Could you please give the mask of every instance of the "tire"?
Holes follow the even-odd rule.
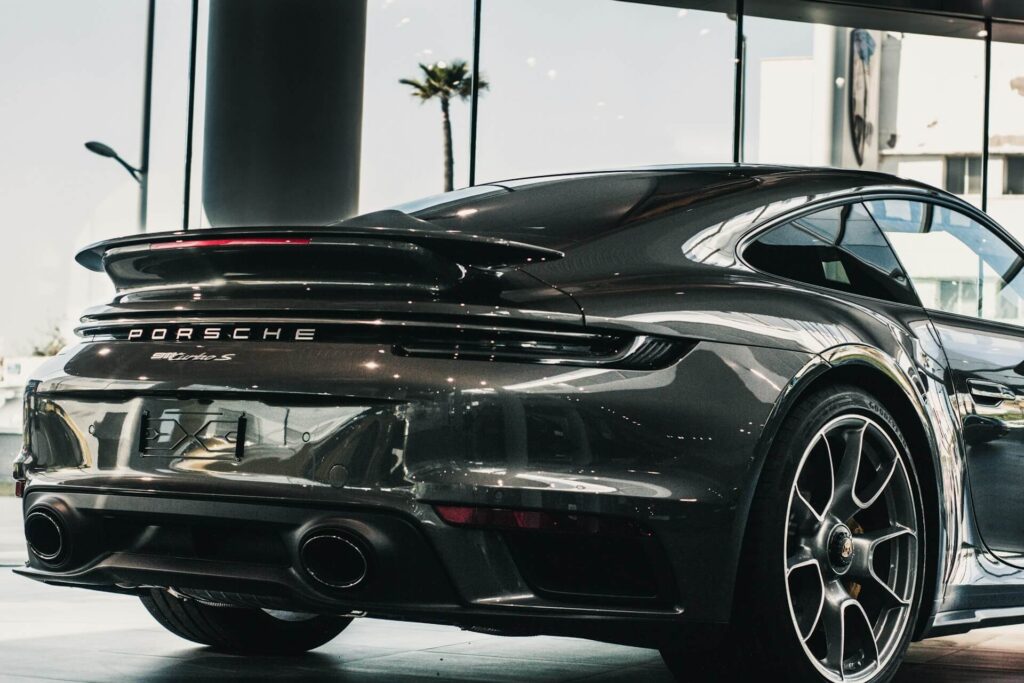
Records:
[[[891,414],[872,396],[853,386],[836,386],[815,392],[797,405],[783,423],[765,463],[750,511],[728,637],[713,650],[695,651],[671,643],[660,651],[678,681],[753,680],[775,675],[781,680],[803,683],[844,680],[848,683],[883,683],[892,679],[904,658],[919,611],[923,584],[924,528],[920,489],[907,443]]]
[[[163,589],[151,589],[139,598],[151,615],[166,629],[177,636],[227,653],[251,655],[293,655],[303,653],[324,645],[335,637],[351,623],[351,618],[320,615],[301,620],[293,621],[277,618],[260,609],[209,605],[187,598],[178,597]]]

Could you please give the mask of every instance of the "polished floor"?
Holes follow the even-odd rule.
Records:
[[[534,683],[570,681],[667,682],[671,680],[656,651],[561,638],[501,638],[460,631],[454,628],[359,619],[335,640],[312,654],[297,658],[241,658],[216,654],[170,635],[155,624],[135,598],[39,585],[11,574],[10,567],[23,561],[16,499],[0,498],[0,681],[110,681],[271,680],[275,679],[402,683],[416,681],[530,681]],[[916,644],[898,681],[940,683],[950,681],[991,682],[1024,681],[1024,626],[976,631],[956,638],[940,638]]]

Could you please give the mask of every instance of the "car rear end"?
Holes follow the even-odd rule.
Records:
[[[119,290],[113,303],[88,310],[78,331],[81,339],[47,364],[25,394],[25,445],[15,469],[24,504],[30,561],[19,573],[49,583],[134,593],[156,586],[204,602],[316,613],[375,615],[518,632],[568,633],[640,642],[688,624],[722,623],[731,584],[722,572],[723,538],[735,538],[736,483],[745,476],[759,433],[746,425],[766,422],[774,398],[734,391],[725,423],[719,405],[694,395],[736,383],[739,373],[779,364],[773,352],[588,325],[571,297],[528,274],[528,264],[561,257],[559,253],[523,244],[431,230],[398,218],[396,223],[340,226],[332,229],[232,229],[138,237],[98,244],[78,256],[85,266],[106,271]]]

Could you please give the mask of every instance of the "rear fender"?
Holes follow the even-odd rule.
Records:
[[[926,523],[929,530],[925,543],[926,571],[925,593],[927,602],[923,605],[916,633],[918,637],[928,629],[942,600],[945,588],[960,559],[958,553],[962,524],[963,460],[957,447],[955,410],[942,382],[908,353],[899,352],[896,357],[869,346],[858,344],[849,344],[832,348],[809,361],[793,378],[782,393],[762,433],[751,480],[745,489],[750,494],[741,503],[746,507],[737,517],[737,523],[746,524],[757,481],[779,430],[794,406],[813,391],[829,384],[854,384],[872,392],[893,412],[904,431],[914,431],[906,437],[916,446],[920,441],[927,451],[914,456],[924,496]]]

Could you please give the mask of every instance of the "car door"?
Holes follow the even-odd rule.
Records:
[[[985,544],[1006,561],[1024,566],[1024,279],[1021,247],[999,230],[951,206],[900,199],[881,199],[864,202],[870,213],[892,244],[937,330],[947,358],[961,419],[976,521]]]

